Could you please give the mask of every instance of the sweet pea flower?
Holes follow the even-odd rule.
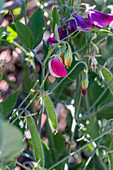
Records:
[[[63,28],[58,28],[59,38],[61,40],[65,38],[66,36],[67,38],[67,33],[66,26],[61,27]],[[50,45],[54,43],[57,43],[57,39],[56,41],[55,37],[53,32],[48,39],[47,41]]]
[[[91,30],[93,27],[93,25],[87,21],[87,20],[80,16],[76,14],[73,15],[73,16],[75,19],[70,20],[70,26],[71,32],[73,32],[77,30],[81,32],[82,34],[82,32],[91,31]],[[80,28],[77,28],[78,27]]]
[[[53,32],[48,39],[47,41],[50,45],[54,43],[57,43],[57,39],[56,41],[55,37]]]
[[[110,25],[110,24],[113,20],[113,14],[105,14],[96,10],[91,9],[91,10],[88,11],[88,20],[90,23],[91,24],[98,27],[99,28],[105,27],[109,25]],[[113,26],[112,24],[112,28],[113,30]]]
[[[67,72],[63,64],[57,57],[56,55],[52,60],[49,61],[48,66],[50,74],[55,77],[65,77],[67,74]]]

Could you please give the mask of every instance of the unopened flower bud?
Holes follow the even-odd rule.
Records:
[[[81,87],[83,96],[85,96],[87,91],[88,83],[88,77],[85,77],[81,82]]]
[[[69,47],[64,55],[64,62],[66,66],[71,66],[72,58],[72,53]]]

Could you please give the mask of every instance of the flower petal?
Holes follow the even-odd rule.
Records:
[[[63,38],[67,37],[67,33],[66,26],[61,27],[63,28],[58,28],[58,31],[60,40],[65,39]],[[53,32],[48,39],[47,41],[50,45],[54,43],[57,43],[57,39],[56,41],[55,37]]]
[[[73,16],[75,19],[70,20],[70,26],[73,32],[74,31],[78,29],[77,27],[80,27],[79,31],[82,32],[91,31],[91,30],[93,27],[94,26],[87,21],[87,20],[80,16],[76,14],[73,15]]]
[[[67,33],[66,26],[61,27],[63,28],[58,28],[58,31],[60,40],[65,39],[63,38],[67,37]]]
[[[113,14],[105,14],[99,11],[91,9],[90,11],[89,9],[88,16],[88,21],[92,24],[100,28],[102,27],[106,27],[106,26],[110,25],[110,24],[113,20]],[[113,29],[113,26],[112,27]]]
[[[51,60],[49,61],[48,65],[50,74],[55,77],[65,77],[67,74],[67,72],[63,65],[63,64],[56,56]]]
[[[53,32],[48,39],[47,41],[50,45],[54,43],[57,43],[57,39],[56,41],[55,37]]]

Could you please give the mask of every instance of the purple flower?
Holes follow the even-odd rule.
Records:
[[[70,25],[71,29],[70,27],[71,31],[72,32],[73,32],[77,30],[81,32],[91,31],[91,30],[93,27],[94,26],[87,21],[87,20],[80,16],[76,14],[73,15],[73,16],[75,19],[70,20]]]
[[[59,38],[61,40],[65,38],[66,36],[67,38],[67,33],[66,26],[64,26],[61,28],[62,27],[58,28]],[[52,33],[47,41],[50,45],[54,43],[57,43],[57,40],[55,38],[54,33]]]
[[[52,60],[49,61],[48,66],[50,74],[55,77],[65,77],[67,74],[67,72],[62,62],[55,56]]]
[[[109,25],[110,25],[110,24],[113,20],[113,14],[105,14],[96,10],[91,9],[90,11],[89,9],[88,16],[88,21],[95,26],[99,27],[97,28],[105,27]],[[113,30],[113,26],[112,24],[112,28]]]

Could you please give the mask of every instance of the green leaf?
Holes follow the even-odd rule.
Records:
[[[33,35],[33,47],[32,45],[33,49],[41,42],[43,35],[43,31],[45,27],[43,15],[42,11],[39,7],[33,14],[30,19],[30,27],[32,31]]]
[[[104,68],[101,69],[103,75],[107,84],[109,84],[112,79],[113,79],[113,75],[108,69],[104,67]],[[113,96],[113,81],[110,86],[110,90]]]
[[[108,154],[110,161],[110,169],[112,170],[113,168],[113,157],[112,153],[108,153]]]
[[[26,146],[24,142],[22,142],[23,138],[23,135],[22,134],[17,127],[12,126],[7,122],[0,119],[0,160],[3,161],[7,162],[8,161],[12,161],[14,158],[15,157],[19,155],[23,149],[25,149]]]
[[[56,114],[54,108],[50,99],[47,95],[44,95],[44,101],[48,114],[50,122],[52,126],[56,131],[57,129],[57,121]]]
[[[5,2],[5,0],[0,0],[0,10],[1,10]]]
[[[14,41],[18,36],[18,35],[15,29],[14,24],[9,24],[7,28],[7,29],[10,34],[10,35],[7,36],[7,41],[11,43],[13,39]]]
[[[7,97],[4,101],[0,103],[0,115],[3,119],[11,113],[16,103],[17,98],[18,94],[18,91],[17,91],[13,93],[7,96]]]
[[[102,118],[104,118],[108,120],[113,118],[113,106],[109,107],[107,107],[98,112],[98,114],[97,115],[99,119]]]
[[[4,30],[5,31],[6,30],[2,27],[0,27],[0,39]]]
[[[72,6],[73,7],[74,0],[69,0],[69,6]]]
[[[24,47],[24,48],[28,49],[32,49],[33,39],[33,37],[31,29],[25,25],[18,21],[16,21],[16,30],[18,34],[18,36],[20,40]]]
[[[107,170],[105,163],[102,161],[100,157],[95,154],[93,158],[90,162],[87,168],[89,170]]]
[[[14,9],[13,12],[14,15],[20,15],[21,13],[21,7],[18,7]]]
[[[55,38],[58,42],[60,39],[59,38],[58,27],[56,23],[55,26],[54,32],[55,36]]]
[[[28,66],[26,65],[25,64],[24,71],[24,72],[22,76],[23,92],[26,93],[28,93],[32,87],[33,86],[33,82],[30,77],[30,70]],[[26,84],[27,84],[27,85],[26,86]]]
[[[59,26],[60,18],[59,19],[59,14],[56,7],[55,6],[52,12],[53,21],[52,28],[54,33],[55,27],[56,23],[58,27]]]
[[[51,159],[51,155],[50,148],[45,144],[43,140],[42,141],[43,147],[45,158],[45,168],[49,168],[52,164]]]
[[[59,132],[54,135],[51,131],[51,129],[49,125],[49,123],[47,120],[47,130],[46,128],[47,133],[47,137],[49,141],[49,147],[51,151],[51,156],[52,154],[51,158],[53,162],[54,163],[58,161],[62,156],[63,158],[66,153],[65,140],[64,138]],[[61,167],[61,164],[60,165]]]
[[[97,119],[95,115],[93,116],[89,119],[89,125],[88,123],[86,133],[90,135],[92,139],[96,138],[99,134],[99,127]],[[92,129],[95,129],[93,132]]]
[[[65,141],[63,136],[59,133],[58,132],[55,136],[54,134],[54,139],[56,151],[57,159],[59,159],[62,155],[63,157],[63,155],[65,152]]]
[[[34,155],[37,162],[39,162],[39,165],[42,167],[44,167],[44,157],[43,150],[40,137],[39,136],[39,135],[34,122],[32,117],[31,116],[27,116],[27,121],[28,125],[31,135],[32,139],[32,143],[34,150]]]

